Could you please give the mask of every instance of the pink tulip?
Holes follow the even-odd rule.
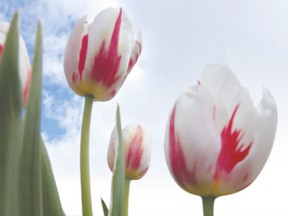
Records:
[[[22,37],[21,35],[19,38],[19,74],[22,87],[23,95],[23,102],[24,106],[25,106],[27,102],[30,84],[31,78],[31,67],[29,58],[26,46]],[[6,22],[0,22],[0,63],[1,61],[7,34],[9,29],[10,24]]]
[[[149,167],[151,158],[151,137],[148,131],[144,130],[140,125],[130,124],[123,130],[123,142],[125,154],[125,175],[127,179],[133,180],[140,179],[147,171]],[[108,150],[108,164],[112,172],[113,172],[115,156],[115,144],[117,141],[116,132],[115,128],[112,133]]]
[[[104,10],[98,14],[92,23],[88,23],[87,17],[81,18],[76,24],[71,34],[67,44],[64,60],[64,68],[66,77],[71,88],[78,94],[82,96],[89,95],[93,95],[95,100],[104,101],[108,100],[114,97],[120,88],[136,62],[141,52],[142,46],[141,36],[139,35],[138,40],[134,42],[131,23],[121,9],[110,8]]]
[[[186,191],[203,197],[207,196],[216,197],[237,192],[245,188],[253,182],[260,172],[264,165],[270,153],[273,143],[276,131],[277,119],[277,111],[274,99],[268,90],[264,90],[262,98],[256,109],[253,104],[246,89],[242,87],[238,80],[231,71],[227,67],[220,65],[211,65],[205,70],[201,81],[196,85],[181,94],[175,104],[170,116],[166,132],[165,145],[165,151],[166,159],[170,172],[177,183]]]

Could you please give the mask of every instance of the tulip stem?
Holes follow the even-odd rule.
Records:
[[[207,197],[202,197],[203,213],[204,216],[212,216],[214,215],[213,211],[214,213],[214,205],[215,197],[209,196],[205,196]]]
[[[88,94],[85,98],[85,103],[83,116],[82,125],[81,137],[80,162],[81,182],[82,204],[82,208],[83,216],[93,216],[91,200],[90,179],[89,158],[89,142],[90,126],[91,114],[93,103],[93,96],[89,95]]]
[[[124,216],[128,216],[129,206],[129,197],[130,183],[130,179],[125,178],[125,187],[124,200],[125,204],[124,202]]]

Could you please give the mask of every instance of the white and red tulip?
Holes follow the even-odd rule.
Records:
[[[136,42],[133,37],[132,25],[121,9],[112,8],[108,8],[98,14],[92,23],[88,23],[87,17],[81,18],[76,24],[71,34],[66,47],[64,62],[64,68],[66,77],[71,88],[78,94],[82,96],[89,95],[93,96],[94,100],[105,101],[114,97],[137,61],[142,49],[142,43],[140,34]]]
[[[234,193],[245,188],[253,182],[262,169],[270,153],[275,137],[277,122],[277,111],[274,99],[268,90],[263,90],[263,96],[257,107],[254,106],[246,89],[242,87],[238,80],[234,75],[227,67],[220,65],[211,65],[205,70],[201,81],[196,85],[181,94],[175,104],[170,116],[166,132],[165,145],[165,151],[166,159],[170,172],[177,183],[185,190],[196,195],[217,197],[223,195]]]
[[[24,106],[25,106],[27,102],[30,84],[31,78],[31,66],[26,46],[24,41],[21,35],[20,34],[19,41],[19,75],[21,83],[23,95],[22,98]],[[2,56],[4,49],[6,39],[10,25],[9,23],[5,22],[1,21],[3,22],[0,22],[0,61],[1,63]]]
[[[123,129],[123,141],[125,156],[125,176],[127,179],[134,180],[139,179],[144,176],[148,169],[150,164],[151,158],[151,142],[152,140],[149,132],[139,125],[131,124]],[[109,167],[113,173],[115,157],[115,144],[117,141],[116,132],[115,128],[112,133],[108,150],[108,154],[107,158]]]

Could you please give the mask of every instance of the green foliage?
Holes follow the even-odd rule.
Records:
[[[17,215],[17,200],[18,190],[17,183],[19,168],[19,161],[18,161],[21,145],[22,126],[21,113],[22,106],[21,91],[21,86],[18,73],[18,68],[19,40],[18,14],[14,15],[7,37],[0,66],[0,121],[0,215]],[[11,199],[16,202],[11,203]]]
[[[5,45],[2,60],[0,66],[0,101],[1,99],[0,108],[0,215],[7,216],[13,215],[34,216],[39,216],[64,215],[61,205],[58,193],[47,152],[41,139],[40,132],[41,97],[42,81],[42,33],[41,26],[38,24],[38,28],[35,46],[34,61],[32,72],[32,78],[27,107],[23,123],[21,112],[23,114],[21,86],[19,78],[19,43],[19,15],[16,13],[13,17]]]
[[[108,216],[108,208],[106,204],[102,198],[101,197],[101,202],[104,216]]]
[[[125,164],[124,151],[122,135],[122,130],[120,112],[119,106],[117,106],[116,119],[116,124],[118,140],[117,151],[114,167],[114,170],[112,179],[111,200],[109,214],[109,216],[123,216],[124,214],[124,203],[125,181]]]

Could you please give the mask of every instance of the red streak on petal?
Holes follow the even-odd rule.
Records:
[[[77,79],[77,73],[75,72],[73,72],[72,76],[72,80],[74,83]]]
[[[23,103],[25,107],[28,99],[29,90],[31,81],[32,72],[31,74],[30,68],[27,73],[28,73],[27,76],[26,82],[24,86],[23,93]]]
[[[0,44],[0,62],[1,60],[4,47]]]
[[[195,173],[194,171],[190,172],[187,169],[185,158],[178,138],[176,133],[175,126],[175,121],[176,107],[175,105],[171,115],[169,126],[169,151],[170,165],[174,176],[178,183],[183,186],[186,183],[192,184],[196,184]]]
[[[120,12],[115,23],[114,29],[111,38],[109,45],[108,50],[105,49],[105,41],[102,42],[99,53],[96,56],[94,60],[94,65],[92,73],[92,78],[97,82],[101,81],[102,83],[108,87],[112,86],[115,82],[119,80],[120,77],[117,77],[117,73],[120,65],[121,57],[118,53],[118,46],[120,30],[122,19],[122,9],[120,9]]]
[[[227,126],[224,127],[221,133],[222,144],[220,153],[218,157],[217,164],[217,169],[215,174],[215,178],[217,178],[218,174],[223,172],[224,171],[225,174],[230,173],[237,164],[246,158],[249,153],[252,143],[252,141],[243,151],[243,144],[239,146],[239,144],[244,134],[240,135],[241,131],[237,129],[232,130],[233,126],[233,122],[236,114],[239,107],[239,105],[237,105],[234,110],[230,120]]]
[[[126,160],[126,167],[128,167],[134,170],[137,170],[140,166],[143,153],[143,132],[140,126],[138,125],[136,134],[135,135],[131,141],[131,142],[129,145]]]
[[[81,46],[79,57],[79,59],[78,70],[80,75],[80,79],[82,80],[82,76],[85,65],[86,58],[87,54],[88,42],[88,34],[87,34],[83,36]],[[75,79],[73,78],[72,78],[73,80]]]

